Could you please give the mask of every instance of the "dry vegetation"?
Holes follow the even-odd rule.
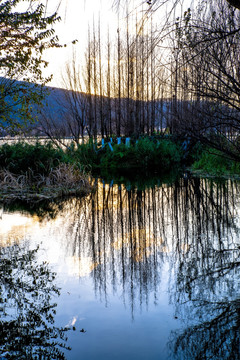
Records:
[[[0,170],[0,200],[11,200],[18,199],[30,201],[38,201],[46,199],[54,199],[58,197],[70,195],[83,195],[91,191],[90,179],[89,175],[81,172],[73,165],[62,163],[57,167],[50,170],[49,175],[36,174],[30,169],[24,174],[16,175],[5,169]]]

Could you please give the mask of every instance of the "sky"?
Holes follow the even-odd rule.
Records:
[[[84,55],[88,41],[88,31],[90,26],[90,32],[92,32],[93,19],[95,19],[95,27],[97,30],[99,18],[101,23],[101,35],[102,43],[106,44],[108,28],[111,36],[116,39],[118,25],[121,30],[121,20],[123,24],[126,15],[124,11],[117,13],[117,9],[113,7],[114,0],[40,0],[47,5],[47,15],[52,15],[58,8],[58,14],[62,20],[58,23],[54,25],[55,34],[58,36],[60,44],[68,46],[60,48],[46,50],[42,58],[48,62],[48,67],[42,70],[44,77],[48,77],[52,74],[54,79],[47,85],[55,87],[65,87],[63,78],[67,62],[71,63],[74,51],[78,64],[83,63]],[[135,11],[136,7],[141,12],[143,9],[141,4],[144,4],[146,10],[148,8],[147,1],[139,0],[129,0],[128,3],[132,8],[133,24],[135,24]],[[161,7],[161,11],[154,13],[155,23],[159,24],[166,21],[167,5],[165,9]],[[168,0],[166,4],[174,4],[177,0]],[[75,46],[71,43],[77,39]],[[193,0],[182,0],[185,3]],[[156,13],[161,14],[161,17],[156,16]],[[120,20],[120,26],[117,24]],[[134,26],[134,34],[135,32],[135,25]]]
[[[65,44],[68,46],[58,49],[51,49],[44,53],[44,57],[49,63],[48,67],[44,72],[45,77],[53,73],[53,80],[48,85],[55,87],[64,87],[64,83],[62,79],[67,63],[70,63],[73,57],[73,52],[75,52],[77,61],[80,65],[83,60],[88,41],[88,28],[92,29],[93,20],[95,17],[95,27],[97,30],[99,18],[101,23],[101,37],[103,44],[106,44],[107,32],[109,27],[111,37],[116,39],[118,25],[121,29],[121,22],[124,23],[125,16],[125,12],[120,10],[118,15],[117,9],[113,7],[114,0],[46,0],[49,14],[53,13],[61,2],[58,13],[62,18],[61,22],[54,26],[55,32],[58,36],[61,44]],[[168,4],[174,4],[176,0],[168,0],[166,7],[161,7],[161,11],[154,13],[154,21],[157,25],[166,21],[168,9]],[[128,2],[132,8],[133,24],[135,24],[135,11],[137,9],[141,12],[143,9],[141,4],[144,4],[146,10],[148,8],[147,1],[137,0],[132,0]],[[184,4],[191,2],[193,0],[183,0]],[[71,44],[73,40],[78,40],[75,45]],[[134,34],[135,32],[135,25],[134,26]]]
[[[59,14],[63,20],[54,26],[55,32],[58,36],[61,44],[67,44],[67,46],[60,49],[51,49],[44,53],[44,57],[49,63],[48,67],[44,73],[45,75],[53,74],[53,81],[48,85],[59,87],[63,87],[62,76],[67,62],[71,62],[73,51],[75,51],[78,57],[82,56],[86,48],[88,35],[88,25],[92,26],[94,16],[97,25],[99,16],[100,18],[103,35],[104,37],[104,29],[106,30],[109,24],[111,32],[116,31],[117,21],[117,13],[112,7],[113,0],[62,0],[59,10]],[[48,9],[49,13],[55,11],[60,0],[50,0],[48,3]],[[77,45],[72,45],[72,40],[78,40]]]

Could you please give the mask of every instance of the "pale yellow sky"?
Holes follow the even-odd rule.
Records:
[[[67,44],[67,46],[60,48],[47,50],[43,55],[43,59],[49,62],[48,68],[43,69],[43,75],[46,77],[53,73],[53,80],[47,85],[57,87],[64,87],[62,76],[66,67],[66,63],[71,62],[74,51],[76,55],[76,61],[81,65],[84,60],[84,53],[86,49],[88,40],[88,30],[90,26],[92,32],[93,19],[95,19],[95,27],[97,33],[98,22],[100,18],[102,44],[106,47],[107,39],[107,31],[110,30],[110,35],[112,39],[116,39],[118,26],[122,29],[126,14],[124,10],[118,14],[116,9],[113,8],[114,0],[45,0],[47,3],[47,11],[50,16],[58,7],[58,13],[62,20],[54,26],[55,33],[59,38],[60,44]],[[128,0],[130,12],[133,18],[133,24],[135,23],[136,9],[141,13],[148,9],[147,1],[139,0]],[[154,13],[155,23],[159,25],[159,29],[161,28],[160,24],[165,22],[167,18],[167,6],[160,8],[160,11]],[[167,4],[171,9],[176,0],[168,0]],[[77,44],[71,45],[73,40],[77,40]],[[184,3],[194,1],[192,0],[183,0]],[[26,2],[19,6],[26,7]],[[133,25],[133,30],[135,33],[135,25]]]
[[[73,50],[76,51],[77,57],[78,59],[83,55],[86,48],[88,35],[88,24],[92,28],[93,19],[95,16],[96,29],[98,25],[98,18],[100,17],[102,32],[102,37],[107,36],[103,34],[107,29],[109,24],[112,32],[116,32],[117,24],[118,21],[117,14],[112,8],[112,0],[62,0],[62,1],[59,11],[62,21],[55,26],[56,33],[59,37],[60,42],[63,44],[67,44],[67,46],[60,49],[52,49],[45,52],[44,57],[50,64],[45,72],[47,74],[53,74],[53,81],[48,85],[60,87],[62,86],[61,74],[64,70],[66,62],[71,62]],[[48,5],[49,12],[54,11],[59,1],[60,0],[50,0],[51,6]],[[71,42],[76,39],[78,40],[77,45],[72,45]]]
[[[60,49],[49,49],[44,55],[44,59],[49,62],[49,67],[43,72],[47,76],[53,73],[53,79],[49,86],[63,87],[62,75],[66,66],[66,62],[71,62],[74,50],[76,54],[76,60],[79,64],[83,63],[84,53],[86,49],[88,38],[88,27],[92,28],[94,17],[95,19],[95,27],[97,33],[98,21],[100,17],[101,29],[101,37],[103,46],[106,46],[107,30],[110,29],[110,36],[116,39],[117,35],[118,21],[120,21],[120,30],[123,25],[126,14],[125,11],[119,11],[119,15],[113,7],[114,0],[61,0],[59,11],[62,21],[55,26],[56,33],[59,37],[60,43],[68,45]],[[147,2],[140,0],[129,0],[129,9],[133,19],[133,30],[135,33],[135,25],[136,9],[141,13],[148,8]],[[176,0],[169,0],[164,8],[163,6],[158,12],[154,13],[154,22],[157,24],[165,23],[167,18],[167,5],[171,9]],[[48,9],[49,13],[55,12],[60,0],[48,0]],[[74,46],[71,42],[76,39],[79,41]],[[184,0],[184,3],[189,3],[193,0]],[[141,4],[145,4],[143,8]]]

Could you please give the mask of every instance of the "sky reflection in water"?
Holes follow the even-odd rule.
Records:
[[[229,181],[218,183],[204,179],[181,179],[171,184],[158,183],[151,187],[141,188],[131,185],[107,185],[98,180],[96,192],[83,199],[72,199],[48,205],[47,211],[43,208],[32,210],[32,216],[27,212],[11,211],[5,208],[0,223],[1,261],[12,255],[11,268],[15,278],[15,287],[11,288],[13,282],[5,265],[0,268],[2,276],[1,294],[9,294],[1,307],[1,325],[5,332],[0,343],[0,355],[10,353],[17,336],[9,324],[14,320],[15,329],[20,326],[20,333],[25,342],[23,359],[32,354],[44,354],[45,358],[62,359],[64,353],[66,359],[188,359],[240,359],[239,322],[240,317],[239,272],[240,259],[239,224],[239,184]],[[23,269],[29,268],[36,277],[19,272],[19,255],[22,259],[24,254],[29,254],[33,250],[34,260],[25,255]],[[28,341],[37,337],[44,326],[46,342]],[[34,321],[33,307],[36,314],[39,308],[43,313],[43,319]],[[44,300],[53,306],[44,312],[40,309]],[[16,284],[21,284],[21,303],[15,299],[20,297]],[[30,325],[35,332],[26,334],[26,324]],[[48,261],[44,266],[44,276],[41,272],[42,261]],[[55,335],[56,345],[51,345]],[[15,358],[21,359],[18,353]],[[54,353],[57,347],[59,353]]]

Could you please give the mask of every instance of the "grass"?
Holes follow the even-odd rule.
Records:
[[[205,148],[199,156],[198,160],[197,160],[192,164],[191,169],[195,172],[216,177],[233,176],[240,176],[240,163],[233,160],[228,157],[220,151],[210,148]]]
[[[101,171],[119,173],[124,172],[145,174],[147,172],[151,172],[164,174],[180,166],[181,156],[180,146],[168,139],[150,139],[147,137],[140,139],[129,146],[113,144],[113,152],[107,143],[104,148],[90,140],[87,144],[80,145],[77,149],[71,146],[65,151],[62,149],[56,148],[50,143],[43,145],[38,143],[34,145],[28,144],[24,142],[11,145],[6,144],[0,147],[0,200],[13,199],[28,199],[30,201],[47,198],[52,199],[63,195],[78,194],[89,192],[91,188],[89,177],[90,172],[95,175]]]
[[[25,143],[19,143],[12,145],[3,145],[0,149],[0,200],[19,199],[32,201],[44,199],[55,199],[64,195],[85,194],[91,191],[90,174],[97,175],[101,172],[109,177],[118,177],[124,175],[134,175],[140,176],[148,174],[152,177],[157,174],[163,176],[180,169],[184,166],[191,166],[192,172],[213,176],[226,176],[234,174],[240,175],[240,164],[228,158],[218,151],[204,147],[200,144],[195,144],[188,155],[182,151],[181,142],[174,141],[170,138],[154,138],[144,137],[129,145],[112,143],[113,152],[107,144],[103,147],[90,141],[86,144],[80,145],[76,148],[70,146],[66,151],[54,147],[51,143],[43,145],[39,144],[33,145]]]
[[[11,200],[19,199],[33,201],[45,199],[55,199],[60,196],[85,194],[91,191],[90,178],[89,174],[81,169],[81,165],[75,161],[74,164],[63,150],[54,148],[51,144],[43,145],[38,144],[34,145],[30,145],[25,143],[19,143],[14,145],[3,145],[0,149],[0,200]]]

